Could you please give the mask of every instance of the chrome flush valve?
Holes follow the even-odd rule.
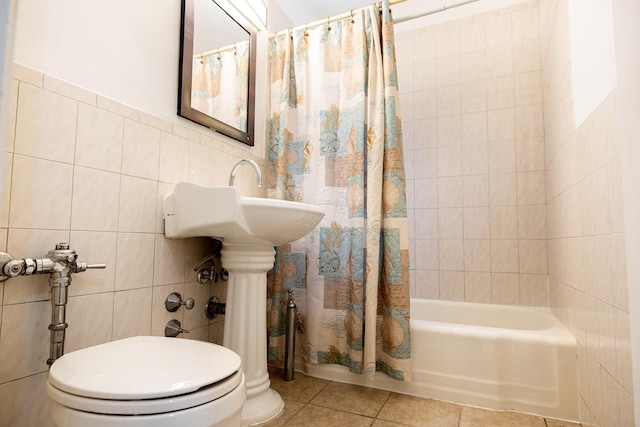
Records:
[[[71,282],[71,275],[95,268],[104,269],[106,264],[89,264],[77,262],[77,253],[69,248],[68,243],[58,243],[54,249],[49,251],[44,258],[38,259],[27,258],[21,259],[13,259],[9,254],[0,252],[0,282],[17,276],[41,274],[49,274],[49,284],[51,292],[52,322],[49,326],[51,333],[50,357],[46,362],[49,366],[64,353],[64,347],[65,331],[68,326],[65,320],[66,314],[66,306],[68,298],[68,288]]]
[[[45,258],[39,259],[26,258],[22,259],[14,259],[8,254],[4,253],[0,253],[0,281],[23,275],[30,275],[48,273],[56,277],[66,277],[70,279],[71,274],[76,273],[83,272],[88,269],[99,268],[105,268],[106,264],[95,264],[77,263],[77,254],[74,250],[70,250],[68,243],[60,243],[56,245],[55,249],[48,252]]]

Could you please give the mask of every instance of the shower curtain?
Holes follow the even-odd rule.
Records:
[[[192,107],[238,129],[247,131],[248,72],[249,60],[249,41],[218,49],[205,55],[195,55],[193,60],[192,97]]]
[[[304,238],[278,249],[274,268],[269,276],[270,316],[269,323],[269,358],[278,360],[283,358],[287,290],[293,289],[297,307],[297,351],[307,362],[341,364],[371,380],[379,370],[397,380],[410,381],[409,290],[409,259],[405,184],[392,20],[386,0],[382,5],[366,8],[345,19],[310,29],[291,30],[274,38],[271,55],[271,114],[269,150],[269,197],[310,203],[321,207],[326,215],[318,227]]]

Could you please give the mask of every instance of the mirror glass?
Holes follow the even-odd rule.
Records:
[[[255,63],[256,29],[231,7],[222,8],[221,4],[211,0],[183,0],[180,63],[180,82],[178,108],[179,115],[249,145],[254,145],[255,79]]]

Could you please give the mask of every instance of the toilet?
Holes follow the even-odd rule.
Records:
[[[236,353],[219,345],[193,340],[146,336],[138,336],[106,343],[65,354],[52,364],[47,381],[47,392],[51,405],[50,413],[54,424],[59,427],[110,427],[114,426],[193,427],[208,426],[223,427],[240,426],[241,411],[246,397],[245,379],[241,369],[241,359]]]

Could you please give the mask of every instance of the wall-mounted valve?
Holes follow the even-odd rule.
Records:
[[[189,333],[189,331],[184,329],[181,327],[181,323],[179,320],[173,319],[166,324],[165,329],[165,337],[175,337],[181,333]]]
[[[165,302],[165,306],[168,312],[173,312],[177,311],[180,307],[184,305],[187,310],[193,309],[195,305],[195,301],[193,298],[189,298],[185,301],[183,301],[181,296],[178,292],[173,292],[169,294]]]
[[[225,315],[226,309],[226,304],[221,302],[217,297],[213,296],[208,299],[205,305],[205,314],[208,319],[212,319],[219,315]]]
[[[214,240],[216,244],[215,250],[213,254],[206,257],[199,261],[194,268],[197,273],[197,283],[204,284],[212,280],[215,284],[220,279],[227,282],[229,274],[228,271],[223,268],[220,260],[221,256],[222,242],[218,240]]]
[[[50,365],[64,354],[65,331],[68,326],[65,320],[66,314],[66,306],[68,298],[68,288],[71,283],[71,274],[83,272],[89,269],[104,269],[106,264],[89,264],[77,262],[77,253],[69,248],[68,243],[58,243],[54,249],[49,251],[44,258],[38,259],[27,258],[21,259],[13,259],[8,253],[0,253],[0,281],[23,275],[49,274],[49,284],[51,292],[52,322],[48,327],[51,332],[50,347],[50,356],[46,363]]]

